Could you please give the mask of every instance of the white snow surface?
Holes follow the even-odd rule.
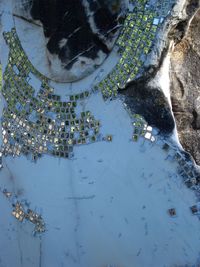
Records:
[[[42,214],[47,230],[43,235],[32,236],[33,226],[30,222],[19,223],[11,214],[12,207],[4,195],[0,194],[0,266],[5,267],[126,267],[180,267],[187,266],[199,267],[198,262],[200,250],[200,222],[197,216],[192,215],[189,207],[197,203],[197,199],[193,191],[186,187],[177,172],[178,164],[173,158],[175,152],[172,148],[167,152],[162,149],[158,142],[153,143],[140,139],[136,143],[131,140],[133,131],[130,117],[120,99],[104,102],[100,92],[82,101],[82,106],[93,113],[95,117],[101,121],[101,133],[105,135],[109,134],[113,135],[113,142],[98,142],[93,144],[75,147],[74,151],[75,157],[70,160],[44,156],[35,163],[23,156],[16,158],[8,157],[4,158],[4,167],[0,173],[0,188],[13,192],[18,196],[18,200],[25,200],[29,203],[31,208]],[[4,42],[1,38],[1,58],[4,70],[7,62],[8,49]],[[175,208],[177,213],[176,217],[170,217],[167,210],[171,208]],[[81,90],[81,85],[73,87],[73,93]],[[64,85],[55,84],[56,90],[61,91]],[[11,20],[10,14],[4,14],[4,19]],[[114,63],[110,58],[109,67]],[[87,80],[82,85],[87,87]],[[70,86],[66,85],[70,92]],[[1,110],[3,104],[1,100]]]
[[[137,144],[130,141],[132,130],[129,116],[124,110],[122,104],[117,100],[105,105],[100,95],[94,95],[87,105],[101,119],[103,133],[113,134],[113,143],[102,142],[75,148],[75,156],[73,160],[66,160],[45,156],[35,164],[22,156],[18,158],[5,158],[4,163],[4,168],[1,173],[1,187],[18,194],[20,199],[27,199],[31,207],[41,213],[46,223],[47,231],[40,237],[31,237],[32,226],[27,222],[20,225],[10,214],[12,209],[1,195],[0,208],[5,212],[0,221],[0,233],[1,237],[0,246],[3,266],[40,266],[49,267],[60,266],[81,267],[122,266],[127,267],[154,266],[183,266],[187,264],[194,267],[199,255],[200,239],[200,223],[198,218],[190,213],[189,207],[195,204],[197,200],[193,192],[184,185],[181,178],[177,173],[177,163],[170,160],[174,152],[165,153],[158,145],[147,142],[143,143],[142,138]],[[176,208],[177,216],[173,218],[168,215],[169,208]],[[41,265],[36,264],[41,260]]]

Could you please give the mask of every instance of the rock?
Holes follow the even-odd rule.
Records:
[[[132,82],[128,84],[125,90],[120,90],[119,93],[125,96],[125,102],[127,106],[131,111],[133,113],[137,113],[142,115],[150,126],[156,127],[159,130],[161,134],[166,135],[170,135],[174,129],[175,125],[173,117],[167,100],[162,91],[158,88],[154,88],[148,85],[148,82],[145,80],[138,81]]]
[[[200,95],[195,101],[194,103],[195,107],[196,117],[196,122],[195,120],[196,126],[195,124],[196,128],[196,129],[200,130]]]
[[[200,29],[200,8],[193,18],[189,27],[185,33],[181,41],[176,44],[173,52],[171,56],[171,92],[172,104],[175,117],[177,125],[180,141],[183,146],[194,158],[200,166],[200,78],[200,34],[199,36]],[[191,10],[196,7],[195,2],[197,3],[199,1],[191,1],[191,6],[187,8],[191,15]]]

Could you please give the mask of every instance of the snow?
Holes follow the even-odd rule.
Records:
[[[150,142],[141,137],[138,142],[131,141],[133,130],[130,116],[125,109],[122,100],[104,101],[100,92],[96,92],[89,98],[82,101],[82,105],[85,110],[90,110],[101,123],[101,135],[112,135],[112,142],[97,142],[93,144],[74,147],[74,156],[71,160],[59,159],[45,155],[35,163],[23,156],[15,158],[7,157],[3,159],[4,167],[0,173],[0,188],[16,193],[19,201],[27,201],[31,208],[42,214],[47,230],[43,235],[32,236],[33,226],[28,222],[19,223],[11,214],[12,206],[4,195],[0,193],[0,266],[7,267],[33,267],[37,266],[44,267],[151,267],[196,266],[200,250],[200,223],[198,217],[193,215],[189,208],[198,201],[193,191],[185,186],[182,179],[178,173],[178,164],[173,158],[176,151],[171,147],[168,152],[162,149],[163,141]],[[93,79],[87,77],[82,83],[78,82],[72,85],[54,83],[58,92],[62,92],[65,87],[70,92],[77,93],[100,77],[93,74]],[[101,73],[103,77],[115,63],[115,57],[110,56]],[[2,50],[1,57],[4,69],[6,64],[8,51],[7,46],[1,41]],[[35,66],[40,67],[39,54],[35,59],[27,47],[29,58],[33,59]],[[175,208],[177,213],[176,217],[170,217],[167,210],[171,208]],[[6,19],[10,20],[9,14]],[[175,139],[174,143],[178,144]]]
[[[197,200],[193,192],[186,188],[177,172],[177,163],[168,159],[168,154],[173,155],[173,150],[168,153],[164,152],[158,145],[141,139],[138,143],[130,141],[132,131],[130,119],[119,100],[108,103],[104,102],[98,93],[86,104],[86,108],[91,110],[102,121],[102,133],[113,134],[113,142],[101,142],[75,148],[75,156],[73,160],[56,159],[52,157],[44,156],[35,164],[22,156],[14,159],[10,157],[5,159],[5,167],[1,174],[1,187],[14,192],[23,192],[19,199],[26,199],[30,202],[30,206],[41,213],[47,225],[47,232],[42,235],[42,266],[69,266],[73,267],[100,266],[109,265],[131,267],[134,261],[134,266],[171,266],[175,264],[194,264],[199,255],[200,238],[199,234],[200,226],[199,219],[191,214],[189,207],[195,204]],[[2,251],[9,251],[10,257],[2,257],[6,266],[13,266],[13,261],[18,261],[20,257],[18,250],[18,242],[21,242],[23,265],[14,264],[18,266],[34,266],[35,262],[39,261],[39,242],[38,237],[33,237],[30,242],[31,229],[26,223],[21,225],[8,215],[11,209],[5,201],[0,202],[1,207],[8,214],[4,218],[7,229],[13,229],[13,231],[5,231],[5,227],[0,227],[1,237],[0,245]],[[177,217],[171,218],[168,214],[168,209],[174,207],[177,212]],[[35,251],[27,250],[27,242],[37,243]],[[33,252],[35,256],[33,264],[27,260],[28,256],[33,257]],[[12,245],[10,246],[7,237],[11,238]],[[20,235],[13,241],[13,235]],[[6,239],[7,246],[5,246],[4,239]],[[11,251],[13,246],[16,252]],[[22,242],[20,236],[24,236]]]
[[[29,58],[35,67],[46,76],[53,80],[57,82],[73,82],[78,81],[83,78],[87,76],[92,77],[94,72],[99,72],[96,68],[97,66],[101,66],[107,58],[107,54],[100,50],[97,54],[95,58],[86,57],[80,54],[76,56],[68,62],[61,61],[57,54],[48,53],[50,52],[46,48],[46,43],[48,42],[48,38],[45,38],[41,25],[39,22],[32,24],[21,19],[22,14],[25,18],[30,15],[23,10],[19,8],[21,5],[19,0],[14,5],[14,15],[15,13],[14,21],[18,34],[20,38],[23,48],[30,57]],[[117,31],[111,35],[109,32],[109,37],[107,41],[104,40],[108,48],[112,49],[118,36],[119,31]],[[97,31],[97,29],[92,17],[90,16],[88,17],[90,18],[89,22],[91,25],[92,30]],[[69,40],[67,39],[61,39],[59,46],[61,49]],[[71,69],[64,68],[64,65],[68,66],[72,63],[74,59],[76,59],[75,63],[69,68]],[[106,38],[101,33],[99,36],[102,40]],[[40,59],[40,63],[35,57],[36,53]],[[125,4],[122,4],[122,9],[125,9]],[[92,45],[88,50],[88,51],[94,47]],[[81,28],[77,28],[76,31],[77,31]],[[32,41],[37,39],[37,42]],[[86,1],[84,5],[85,7]],[[65,52],[67,53],[67,49]]]

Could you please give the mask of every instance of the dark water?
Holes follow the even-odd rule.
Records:
[[[57,54],[64,65],[66,69],[70,69],[79,55],[89,58],[94,59],[98,57],[98,52],[101,51],[107,56],[112,48],[111,43],[117,31],[118,21],[118,17],[121,5],[119,0],[83,0],[85,1],[77,0],[56,0],[52,1],[48,0],[33,0],[30,6],[30,12],[33,19],[42,21],[45,36],[48,38],[47,48],[51,54]],[[62,46],[61,44],[62,39]]]

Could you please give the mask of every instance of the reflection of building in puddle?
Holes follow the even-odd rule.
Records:
[[[197,190],[199,193],[200,191],[200,187],[199,189],[200,181],[200,172],[197,168],[193,160],[189,154],[184,152],[176,152],[174,158],[178,163],[179,167],[178,170],[180,175],[182,176],[185,183],[188,187]]]
[[[156,141],[156,139],[154,135],[154,129],[150,126],[147,123],[144,119],[143,117],[138,114],[134,114],[133,116],[133,120],[132,124],[134,129],[133,132],[133,136],[132,138],[134,142],[138,141],[139,137],[142,137],[149,141],[154,142]]]
[[[21,222],[24,220],[25,216],[25,211],[24,213],[22,205],[18,202],[15,204],[12,205],[16,208],[12,211],[12,214],[15,218]]]
[[[13,204],[14,210],[13,208],[12,215],[20,222],[24,222],[22,221],[26,220],[34,224],[35,225],[34,232],[35,233],[40,233],[45,232],[45,224],[41,216],[42,215],[37,214],[37,213],[30,209],[25,210],[25,208],[18,200],[16,204]]]
[[[25,212],[25,209],[21,203],[19,202],[15,203],[17,204],[13,204],[14,210],[13,208],[12,214],[17,220],[21,222],[24,220],[25,220],[29,221],[35,225],[34,233],[41,233],[45,231],[45,224],[41,216],[42,215],[37,214],[37,213],[30,209],[27,209]]]
[[[1,191],[3,194],[9,201],[12,205],[13,209],[12,211],[12,215],[20,222],[28,221],[34,224],[34,234],[41,233],[45,232],[45,224],[43,219],[41,215],[36,212],[32,210],[28,207],[29,205],[25,202],[16,201],[17,197],[11,192],[6,189],[1,190]]]
[[[4,195],[8,198],[10,198],[12,195],[12,193],[8,191],[6,190],[8,189],[4,189],[3,192]]]
[[[0,152],[0,170],[3,166],[2,159],[3,154],[4,153]]]
[[[189,208],[191,213],[194,215],[195,215],[199,216],[200,214],[200,202],[198,202],[198,203],[194,205]],[[177,215],[177,212],[175,208],[170,208],[169,210],[168,208],[168,213],[170,217],[177,217],[178,213]]]

